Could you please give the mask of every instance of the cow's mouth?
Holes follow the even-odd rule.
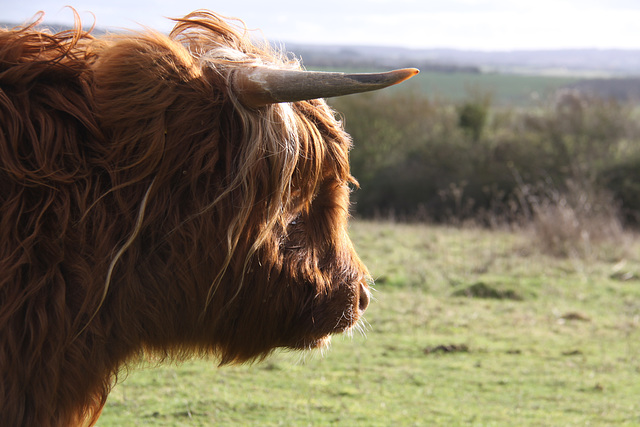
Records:
[[[295,339],[284,346],[296,350],[312,350],[317,349],[321,350],[330,347],[332,335],[343,334],[352,335],[354,331],[363,330],[363,325],[361,319],[369,304],[370,298],[370,290],[365,280],[357,280],[351,284],[340,287],[339,294],[333,294],[335,299],[328,301],[324,301],[315,307],[312,311],[302,314],[297,324],[307,324],[307,328],[301,329],[289,336]]]
[[[365,287],[366,297],[358,297],[360,304],[349,308],[332,328],[323,335],[305,339],[293,347],[299,349],[307,349],[312,350],[317,349],[321,350],[330,347],[332,335],[343,334],[352,335],[354,330],[362,330],[363,326],[361,322],[362,316],[369,301],[369,291]]]

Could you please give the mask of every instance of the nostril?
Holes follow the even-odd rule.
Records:
[[[359,302],[358,309],[362,312],[364,312],[367,308],[369,304],[370,300],[370,292],[368,288],[366,286],[360,285],[359,299],[358,304]]]

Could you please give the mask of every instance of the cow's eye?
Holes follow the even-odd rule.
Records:
[[[295,225],[299,223],[300,222],[301,214],[298,214],[290,221],[289,225]]]

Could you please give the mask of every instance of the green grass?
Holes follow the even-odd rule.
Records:
[[[525,74],[490,72],[473,73],[469,72],[450,72],[422,71],[417,76],[399,85],[385,89],[386,93],[420,93],[432,99],[437,99],[442,101],[459,102],[466,100],[478,93],[490,95],[493,105],[503,107],[509,106],[516,107],[536,107],[549,96],[559,89],[583,79],[579,76],[567,75]],[[332,71],[361,73],[385,71],[371,68],[336,69],[319,67],[323,71]]]
[[[113,390],[98,426],[142,425],[183,426],[234,425],[339,426],[436,425],[530,426],[553,425],[640,425],[640,246],[637,241],[614,259],[557,259],[538,253],[525,233],[354,221],[351,232],[355,243],[377,280],[375,298],[366,314],[370,326],[366,337],[334,337],[332,348],[325,356],[300,353],[278,353],[260,365],[218,368],[213,360],[134,370]],[[454,296],[462,290],[466,296]]]
[[[536,106],[554,92],[564,86],[577,82],[581,78],[570,76],[528,75],[514,74],[492,73],[454,73],[432,72],[427,71],[396,87],[386,90],[411,93],[416,92],[425,94],[430,98],[459,102],[468,99],[476,92],[490,94],[494,105],[501,106]]]

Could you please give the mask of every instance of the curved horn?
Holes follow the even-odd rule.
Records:
[[[234,77],[234,89],[238,97],[243,104],[250,107],[260,107],[268,104],[306,100],[339,96],[376,90],[400,83],[418,74],[419,70],[412,68],[396,70],[382,73],[354,74],[292,70],[286,70],[264,67],[255,67],[237,70]]]

